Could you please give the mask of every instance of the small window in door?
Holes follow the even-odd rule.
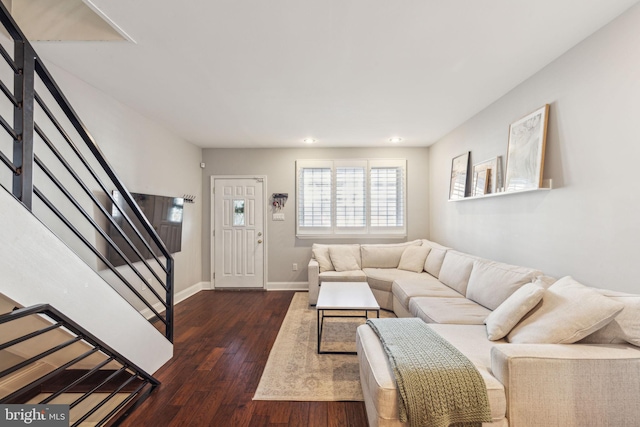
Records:
[[[233,217],[233,226],[245,226],[245,199],[233,200],[233,210],[234,208]]]

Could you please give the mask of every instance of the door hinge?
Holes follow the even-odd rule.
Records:
[[[212,188],[212,194],[216,195],[215,194],[215,188]]]
[[[215,276],[216,274],[214,271],[213,276],[214,281],[215,280]]]
[[[214,231],[213,229],[212,234],[215,238],[215,230]]]

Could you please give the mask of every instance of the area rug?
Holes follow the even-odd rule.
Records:
[[[317,314],[314,307],[309,306],[307,292],[299,292],[295,294],[271,351],[253,400],[309,401],[363,401],[359,375],[358,359],[356,355],[317,354]],[[364,323],[365,319],[332,318],[325,319],[322,349],[333,351],[355,351],[355,335],[357,326]],[[395,317],[393,313],[381,310],[380,317]],[[352,312],[345,312],[341,314],[359,314]]]

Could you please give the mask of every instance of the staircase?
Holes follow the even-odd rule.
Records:
[[[0,403],[59,404],[69,405],[71,425],[115,425],[152,392],[159,383],[150,375],[173,356],[173,258],[121,181],[33,48],[1,2],[0,21],[7,33],[0,31],[0,197]],[[125,210],[113,198],[117,193],[129,209]],[[140,253],[140,246],[153,257],[148,259]],[[121,262],[113,262],[114,253]]]
[[[91,426],[114,425],[123,419],[159,385],[158,381],[50,305],[43,304],[16,310],[0,315],[0,333],[5,341],[0,346],[0,401],[5,404],[64,405],[70,426]]]

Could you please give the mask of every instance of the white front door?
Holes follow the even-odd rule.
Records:
[[[264,232],[265,225],[264,178],[219,178],[213,177],[212,182],[214,203],[212,208],[214,229],[213,262],[214,272],[213,279],[215,288],[264,288],[264,280],[265,239]]]

